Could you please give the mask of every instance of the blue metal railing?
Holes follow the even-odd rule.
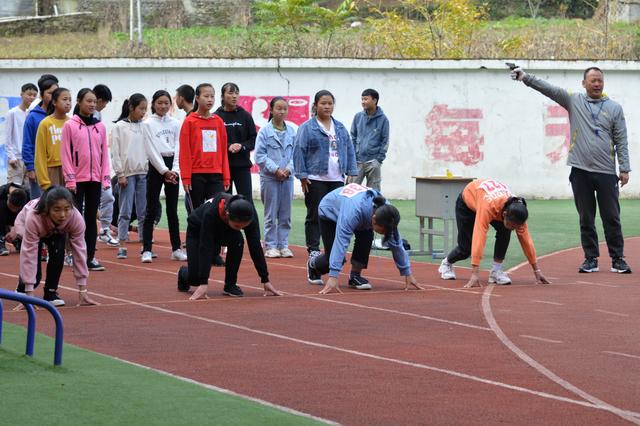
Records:
[[[14,300],[22,304],[27,312],[28,317],[26,349],[25,354],[28,356],[33,356],[36,324],[35,310],[32,305],[40,306],[48,310],[54,318],[56,324],[54,358],[54,365],[59,366],[62,362],[63,334],[63,321],[61,316],[57,309],[48,301],[16,292],[0,289],[0,344],[2,341],[2,330],[3,310],[2,299]]]

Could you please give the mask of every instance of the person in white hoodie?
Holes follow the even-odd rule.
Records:
[[[160,192],[163,186],[166,200],[166,212],[172,249],[171,260],[186,261],[188,256],[181,250],[181,243],[177,210],[179,191],[178,157],[179,149],[180,123],[168,114],[171,104],[171,96],[166,90],[158,90],[153,95],[151,105],[152,114],[143,124],[146,151],[149,161],[149,170],[147,176],[147,211],[156,212],[160,204]],[[142,263],[152,263],[152,249],[154,222],[149,220],[144,222]]]
[[[128,241],[128,232],[132,208],[135,200],[136,211],[138,222],[139,241],[142,242],[146,207],[146,180],[148,168],[148,159],[145,144],[142,120],[146,114],[147,106],[147,99],[141,94],[135,93],[124,102],[121,114],[111,132],[111,147],[112,167],[118,179],[119,193],[118,239],[122,243]],[[122,245],[118,251],[118,258],[124,260],[127,256],[127,248]]]
[[[21,103],[9,110],[5,116],[5,145],[8,163],[7,172],[7,179],[8,183],[14,183],[18,185],[23,185],[26,181],[26,172],[24,164],[22,160],[22,152],[23,130],[29,107],[37,97],[38,89],[33,83],[27,83],[22,86],[20,95],[21,99]]]

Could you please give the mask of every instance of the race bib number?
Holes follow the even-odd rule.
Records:
[[[205,153],[213,152],[217,152],[217,130],[202,130],[202,151]]]
[[[499,182],[494,180],[489,179],[482,182],[479,186],[485,193],[485,198],[490,200],[499,198],[504,197],[509,197],[512,195],[511,192],[507,186]]]
[[[350,198],[360,193],[367,191],[368,188],[359,184],[351,183],[342,188],[340,195]]]

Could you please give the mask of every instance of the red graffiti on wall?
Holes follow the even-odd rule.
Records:
[[[251,114],[256,126],[257,131],[268,123],[269,113],[269,103],[276,96],[240,96],[237,104]],[[285,121],[288,125],[292,125],[296,128],[309,119],[310,113],[309,96],[283,96],[287,101],[289,105],[288,111],[288,115]],[[259,168],[255,163],[251,170],[252,173],[259,173]]]
[[[555,105],[547,105],[544,114],[544,128],[545,144],[544,149],[545,155],[553,165],[567,156],[570,145],[570,124],[567,110],[561,106]]]
[[[484,157],[481,148],[484,143],[484,136],[480,136],[479,122],[483,117],[482,110],[462,108],[456,109],[449,109],[447,104],[437,104],[427,115],[425,121],[427,129],[427,135],[425,141],[426,145],[430,148],[433,159],[440,160],[461,162],[467,166],[480,162]]]

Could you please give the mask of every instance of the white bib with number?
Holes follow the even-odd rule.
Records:
[[[217,152],[217,130],[206,130],[202,129],[202,150],[204,153],[213,152]]]

